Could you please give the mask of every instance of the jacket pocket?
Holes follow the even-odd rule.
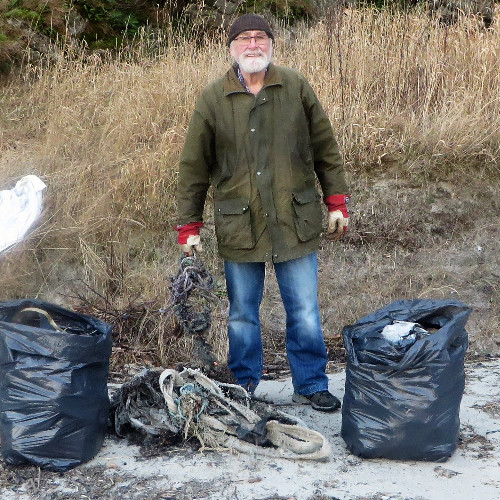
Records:
[[[322,212],[319,193],[314,189],[310,189],[303,190],[297,190],[293,191],[293,204],[295,216],[295,226],[298,238],[302,241],[307,241],[319,236],[322,230]]]
[[[248,200],[239,198],[235,199],[220,200],[215,202],[215,212],[214,216],[218,243],[226,248],[239,249],[252,249],[255,245],[255,239],[252,228],[251,213]]]

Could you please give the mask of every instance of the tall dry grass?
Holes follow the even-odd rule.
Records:
[[[39,226],[25,241],[0,257],[3,300],[19,297],[40,297],[72,306],[99,304],[108,309],[110,321],[118,321],[114,315],[129,311],[120,335],[132,348],[146,351],[166,362],[172,358],[171,322],[156,313],[169,302],[169,278],[177,272],[178,251],[175,242],[175,189],[178,160],[195,100],[204,86],[226,70],[230,60],[223,40],[167,40],[160,34],[155,41],[146,33],[138,46],[129,48],[113,59],[101,54],[89,55],[75,47],[65,47],[57,64],[26,66],[23,72],[7,83],[1,92],[0,167],[1,189],[10,188],[21,175],[38,174],[48,185],[44,214]],[[355,197],[354,222],[366,229],[363,216],[369,217],[368,230],[353,231],[353,239],[338,247],[332,262],[327,245],[320,251],[326,267],[321,279],[324,321],[332,335],[383,300],[424,293],[428,281],[413,277],[413,284],[400,293],[401,283],[394,283],[387,294],[378,297],[377,271],[387,280],[386,253],[396,252],[403,259],[409,255],[408,241],[431,241],[437,234],[419,235],[419,212],[407,213],[414,192],[404,192],[390,183],[395,179],[405,179],[409,186],[419,188],[418,203],[428,201],[430,185],[443,181],[453,184],[498,181],[500,150],[500,30],[480,30],[472,18],[445,29],[423,14],[391,13],[366,9],[335,12],[317,26],[290,34],[286,29],[277,34],[276,63],[294,67],[306,75],[331,118],[346,160],[347,175]],[[211,215],[207,212],[205,262],[222,281],[222,273],[212,234]],[[271,285],[265,321],[269,330],[282,327],[282,313]],[[225,321],[222,309],[215,314],[211,337],[222,356],[225,349]],[[355,300],[339,279],[352,280],[352,265],[365,283],[366,297]],[[386,176],[384,203],[380,199],[372,178]],[[341,276],[325,272],[331,264],[349,271]],[[388,204],[386,196],[398,198],[396,206]],[[379,266],[375,271],[369,263],[377,261]],[[401,280],[411,284],[411,274]],[[497,314],[491,326],[499,325]],[[381,238],[369,239],[377,231]]]

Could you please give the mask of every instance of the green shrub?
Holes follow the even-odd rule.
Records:
[[[242,6],[242,12],[254,12],[258,13],[269,12],[278,19],[285,20],[293,24],[295,22],[312,16],[314,12],[314,8],[310,0],[247,0]]]
[[[5,16],[8,18],[13,18],[25,21],[34,22],[38,22],[40,19],[40,14],[34,11],[26,9],[20,8],[15,8],[6,13]]]

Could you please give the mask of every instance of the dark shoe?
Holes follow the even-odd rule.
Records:
[[[254,393],[257,387],[257,385],[252,382],[249,381],[248,383],[244,384],[237,384],[239,385],[247,392],[248,396],[248,397],[252,398],[254,397]]]
[[[256,384],[252,382],[248,382],[244,387],[247,392],[251,395],[253,395],[257,387],[257,385]]]
[[[310,404],[312,408],[319,411],[330,412],[334,411],[341,407],[341,401],[329,392],[330,391],[325,390],[314,393],[310,395],[302,395],[294,393],[292,397],[292,401],[303,404]]]

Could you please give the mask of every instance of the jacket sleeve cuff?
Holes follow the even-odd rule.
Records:
[[[199,235],[200,233],[200,229],[204,226],[203,222],[191,222],[184,225],[176,225],[174,230],[178,231],[178,243],[183,245],[187,243],[188,236]]]
[[[327,206],[329,212],[340,210],[344,217],[348,218],[349,216],[348,210],[347,206],[350,200],[350,195],[339,194],[335,195],[332,195],[325,198],[324,201]]]

